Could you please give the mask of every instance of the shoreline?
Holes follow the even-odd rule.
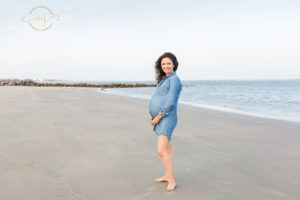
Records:
[[[208,109],[206,110],[221,112],[235,114],[253,117],[264,119],[275,120],[286,122],[297,123],[295,124],[300,124],[300,121],[296,120],[286,119],[280,118],[276,118],[271,116],[258,114],[239,110],[231,108],[227,108],[219,106],[202,105],[197,103],[188,102],[180,100],[177,102],[185,105],[190,106],[193,108]],[[124,95],[116,92],[108,91],[104,89],[99,89],[101,88],[97,89],[97,92],[125,97],[132,98],[142,99],[146,100],[150,100],[150,96],[149,98],[147,97],[136,95],[130,95],[132,94]]]

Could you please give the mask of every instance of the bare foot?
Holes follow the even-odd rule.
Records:
[[[168,182],[169,178],[166,176],[161,177],[153,180],[156,182]]]
[[[173,191],[175,189],[176,185],[176,183],[174,179],[170,180],[168,185],[166,189],[168,191]]]

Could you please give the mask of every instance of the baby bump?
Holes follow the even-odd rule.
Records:
[[[156,117],[159,113],[160,110],[163,105],[164,100],[160,96],[154,95],[151,99],[148,106],[149,112],[152,117]]]

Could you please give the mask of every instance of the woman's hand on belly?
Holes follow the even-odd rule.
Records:
[[[159,123],[160,119],[164,116],[161,114],[157,115],[153,120],[152,116],[150,116],[150,122],[153,126]]]

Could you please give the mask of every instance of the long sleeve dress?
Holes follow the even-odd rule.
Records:
[[[182,85],[180,80],[175,71],[173,73],[169,75],[164,77],[157,86],[155,91],[148,105],[149,112],[153,119],[159,114],[163,114],[163,118],[161,118],[158,124],[154,125],[153,130],[157,135],[163,135],[167,136],[170,142],[173,131],[177,124],[177,105],[180,94],[182,89]]]

